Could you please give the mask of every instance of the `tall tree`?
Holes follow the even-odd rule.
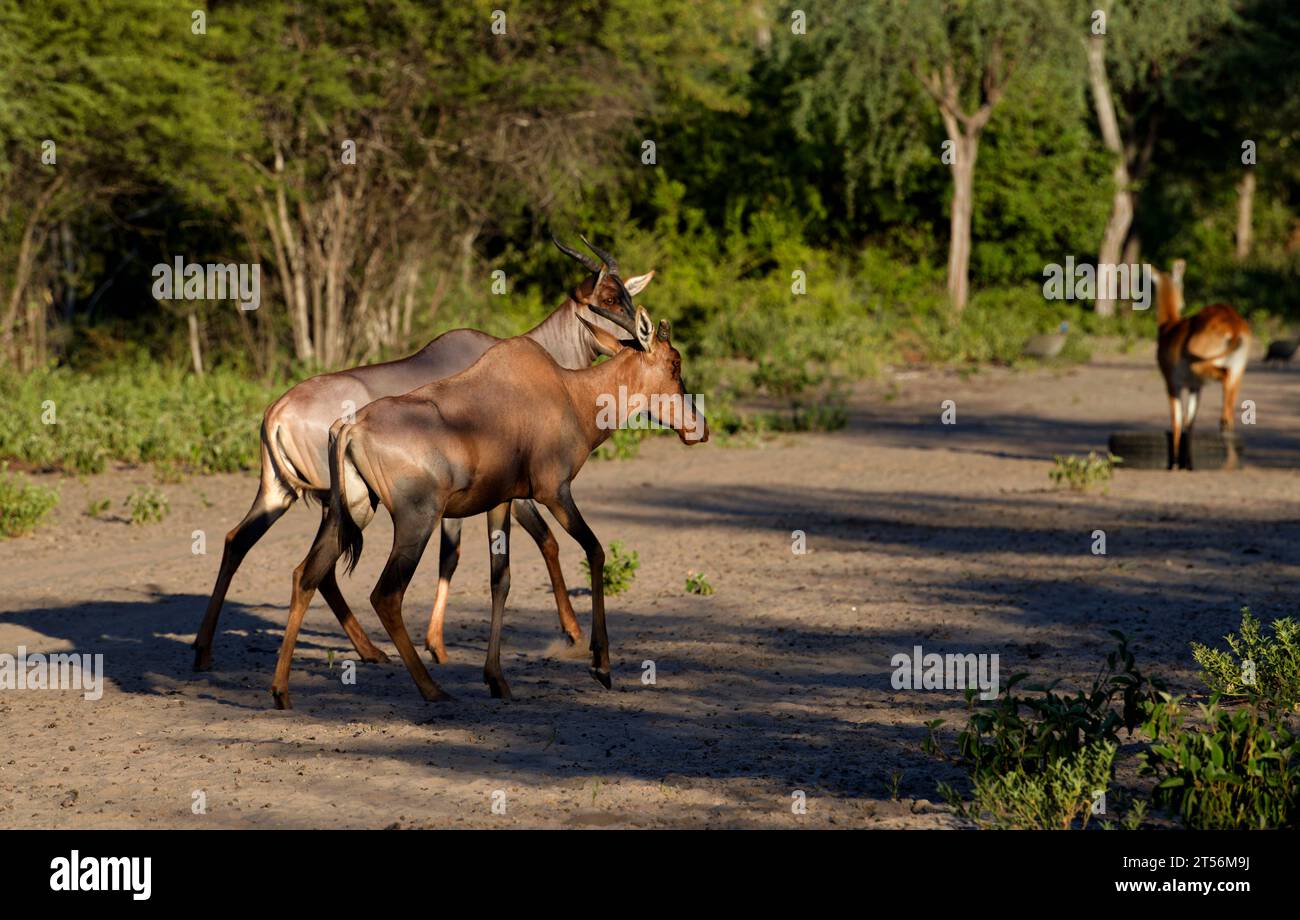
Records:
[[[1111,211],[1100,242],[1097,259],[1103,265],[1137,260],[1141,245],[1133,229],[1140,185],[1150,168],[1158,134],[1161,112],[1177,73],[1204,53],[1206,44],[1232,15],[1232,0],[1182,0],[1175,13],[1161,0],[1084,0],[1076,9],[1087,11],[1087,32],[1081,36],[1098,126],[1104,144],[1113,159]],[[1114,315],[1115,301],[1100,291],[1095,306],[1099,315]]]
[[[1010,85],[1047,58],[1058,41],[1060,20],[1053,4],[1020,0],[924,0],[913,3],[868,2],[844,6],[825,5],[809,11],[808,36],[816,45],[822,68],[801,87],[808,105],[827,104],[835,111],[838,140],[846,147],[846,163],[851,170],[879,176],[892,172],[895,176],[928,155],[951,167],[952,191],[949,213],[948,291],[953,309],[963,311],[968,300],[975,168],[982,136]],[[927,110],[938,115],[947,138],[942,150],[925,152],[920,145],[927,121],[919,113]]]

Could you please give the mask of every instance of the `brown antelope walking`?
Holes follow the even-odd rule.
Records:
[[[1225,304],[1209,305],[1190,317],[1181,317],[1184,306],[1183,288],[1184,260],[1175,260],[1170,273],[1156,271],[1158,336],[1157,359],[1165,381],[1170,403],[1172,440],[1171,468],[1180,465],[1180,448],[1184,431],[1190,436],[1198,408],[1201,388],[1207,380],[1217,380],[1223,385],[1223,402],[1220,427],[1223,432],[1231,432],[1239,387],[1247,365],[1251,335],[1248,323],[1231,307]],[[1183,410],[1182,395],[1187,392],[1186,415]]]
[[[294,571],[290,614],[271,690],[278,708],[290,708],[288,682],[295,639],[313,593],[329,577],[342,554],[350,571],[362,549],[362,531],[381,502],[392,517],[394,533],[390,555],[370,600],[426,701],[449,699],[431,678],[411,643],[402,620],[402,599],[429,539],[441,521],[488,513],[489,542],[500,541],[491,556],[492,616],[484,678],[495,698],[511,696],[499,660],[504,608],[509,586],[509,502],[528,497],[543,504],[586,553],[592,580],[591,675],[607,689],[612,685],[603,593],[604,549],[576,507],[570,485],[592,452],[622,423],[610,409],[611,401],[646,408],[653,422],[671,427],[687,445],[708,440],[707,421],[682,388],[680,355],[671,343],[667,320],[656,329],[645,310],[638,307],[635,323],[596,304],[593,311],[633,333],[629,341],[607,341],[608,350],[624,345],[609,362],[579,370],[564,369],[533,339],[520,337],[500,342],[465,372],[396,397],[377,400],[358,413],[355,423],[337,422],[331,431],[329,507],[308,555]],[[592,337],[604,340],[609,334],[591,325]]]
[[[500,339],[477,330],[462,328],[444,333],[407,358],[314,377],[293,387],[266,410],[261,430],[261,479],[257,494],[245,518],[226,535],[218,577],[194,644],[196,671],[209,668],[216,627],[229,585],[247,553],[298,498],[315,498],[325,505],[329,494],[328,441],[330,425],[381,397],[398,395],[468,368]],[[593,273],[553,313],[526,334],[566,369],[586,367],[609,350],[591,329],[603,331],[605,343],[617,340],[594,316],[589,323],[583,312],[601,304],[606,311],[623,311],[629,322],[634,313],[631,297],[646,288],[654,272],[622,280],[613,257],[584,240],[601,262],[554,241],[558,248]],[[553,587],[561,627],[571,644],[582,639],[559,564],[558,544],[532,501],[515,502],[513,513],[541,549]],[[450,583],[459,559],[461,521],[449,518],[443,524],[438,588],[425,645],[439,664],[446,660],[443,625]],[[364,662],[386,661],[388,657],[372,644],[355,619],[330,572],[320,582],[320,590]]]

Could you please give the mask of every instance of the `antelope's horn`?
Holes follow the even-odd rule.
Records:
[[[565,254],[581,263],[585,268],[594,273],[600,273],[602,266],[589,256],[565,245],[556,237],[552,235],[553,242],[558,249]]]
[[[639,338],[635,315],[630,316],[623,310],[615,311],[609,310],[597,304],[587,304],[588,308],[596,314],[613,323],[630,334],[635,338]]]
[[[618,273],[618,266],[616,261],[612,255],[594,245],[583,236],[579,235],[583,242],[605,265],[611,273]]]

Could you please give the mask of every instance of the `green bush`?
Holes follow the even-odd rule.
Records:
[[[1106,795],[1117,746],[1109,743],[1085,745],[1072,755],[1053,759],[1039,772],[1029,773],[1019,766],[1005,773],[986,773],[976,776],[971,800],[967,802],[950,786],[941,783],[940,791],[953,808],[957,817],[982,829],[1039,829],[1044,830],[1086,828],[1099,797]]]
[[[1192,643],[1193,657],[1202,669],[1202,679],[1213,692],[1226,696],[1243,696],[1266,711],[1293,710],[1300,708],[1300,623],[1290,618],[1280,618],[1271,624],[1273,637],[1265,635],[1258,620],[1251,613],[1248,607],[1243,607],[1240,634],[1224,636],[1231,651],[1227,652],[1198,643]]]
[[[163,464],[196,472],[226,472],[257,468],[259,460],[259,431],[261,413],[282,388],[258,384],[233,371],[214,371],[200,379],[184,371],[143,360],[88,374],[64,368],[47,368],[26,374],[0,373],[0,399],[12,409],[0,415],[0,456],[75,473],[101,473],[110,461]]]
[[[1059,680],[1045,687],[1026,687],[1042,693],[1038,697],[1018,696],[1015,687],[1029,675],[1022,672],[1012,676],[997,700],[976,709],[958,738],[958,754],[977,777],[984,774],[1040,773],[1050,765],[1071,758],[1090,745],[1118,743],[1121,728],[1131,735],[1143,719],[1143,705],[1164,689],[1163,681],[1145,676],[1137,667],[1125,636],[1117,631],[1110,631],[1119,644],[1111,653],[1089,692],[1078,691],[1072,695],[1057,694],[1054,689]],[[967,690],[967,699],[974,701],[976,690]]]
[[[712,595],[715,591],[704,573],[691,571],[687,575],[685,583],[685,589],[687,593],[705,596]]]
[[[41,485],[30,483],[7,471],[7,467],[0,466],[0,539],[21,536],[31,532],[58,503],[59,499],[58,493]]]
[[[150,486],[146,486],[133,492],[124,500],[124,505],[129,511],[131,524],[136,525],[161,522],[169,512],[169,503],[164,493]]]
[[[1282,723],[1271,721],[1252,707],[1231,711],[1218,706],[1217,697],[1208,705],[1199,706],[1205,729],[1187,729],[1178,700],[1165,694],[1160,701],[1147,703],[1144,731],[1155,743],[1140,757],[1143,773],[1161,778],[1152,795],[1155,804],[1181,816],[1187,826],[1198,829],[1258,829],[1295,827],[1300,820],[1300,741]]]
[[[609,546],[604,563],[603,578],[604,593],[609,596],[621,594],[630,588],[640,564],[638,554],[633,550],[626,550],[622,541],[613,541]],[[590,568],[585,558],[580,565],[590,587],[592,583]]]
[[[1075,491],[1085,491],[1095,485],[1109,482],[1113,477],[1115,466],[1122,459],[1109,453],[1104,457],[1100,457],[1094,452],[1089,452],[1088,457],[1055,455],[1053,469],[1049,471],[1049,477],[1058,486],[1064,485]]]

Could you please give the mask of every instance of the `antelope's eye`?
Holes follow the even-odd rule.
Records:
[[[613,305],[615,301],[613,297],[606,297],[603,299],[603,303],[608,306]]]

